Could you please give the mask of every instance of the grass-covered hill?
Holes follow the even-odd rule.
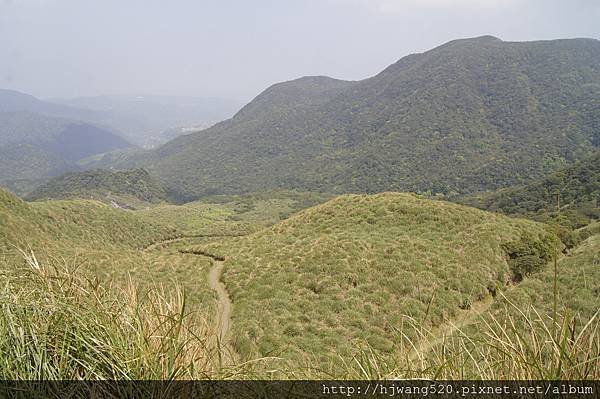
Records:
[[[107,160],[120,167],[145,167],[162,178],[185,201],[208,195],[266,191],[279,188],[341,193],[395,191],[467,193],[526,183],[542,177],[592,153],[600,144],[597,116],[600,99],[600,40],[583,39],[525,42],[506,42],[488,36],[478,38],[453,41],[424,53],[407,56],[371,78],[353,83],[324,77],[308,77],[274,85],[263,92],[231,119],[204,131],[180,137],[153,151],[124,160]]]
[[[379,353],[393,354],[400,352],[398,336],[400,330],[416,339],[411,329],[402,327],[409,316],[425,328],[434,328],[490,301],[501,291],[520,282],[530,274],[544,267],[561,244],[542,224],[511,218],[441,201],[425,200],[410,194],[385,193],[371,196],[346,195],[306,210],[272,227],[244,237],[189,249],[225,257],[223,280],[233,301],[233,329],[234,345],[244,360],[260,356],[280,356],[296,365],[311,364],[317,368],[350,360],[368,347]]]
[[[0,224],[2,228],[0,232],[0,243],[4,249],[9,249],[13,246],[32,249],[61,247],[65,248],[92,247],[99,249],[116,246],[127,246],[131,248],[142,248],[156,241],[171,237],[177,233],[172,228],[159,223],[152,223],[142,219],[130,212],[113,208],[100,202],[87,200],[61,201],[51,201],[35,203],[28,203],[7,191],[0,189]]]
[[[155,203],[167,200],[167,194],[163,186],[144,169],[136,169],[124,171],[93,170],[76,173],[69,173],[52,179],[34,190],[27,198],[32,200],[77,198],[94,199],[104,202],[114,202],[121,206],[133,206],[139,203]]]
[[[458,202],[495,212],[500,212],[511,215],[531,218],[542,221],[556,220],[560,216],[560,222],[574,228],[583,226],[595,219],[600,219],[600,152],[578,162],[572,166],[563,169],[544,178],[526,185],[502,189],[494,192],[471,195],[458,199]],[[560,204],[560,214],[557,208]]]
[[[424,355],[425,363],[431,365],[445,364],[442,374],[450,377],[458,370],[487,379],[596,379],[600,372],[600,291],[598,283],[600,279],[600,225],[595,224],[580,232],[587,238],[567,256],[561,257],[557,263],[556,279],[554,267],[550,264],[542,270],[531,275],[520,284],[508,290],[488,307],[485,311],[449,331],[445,340],[430,336],[437,345]]]
[[[301,207],[324,200],[311,194],[291,192],[212,198],[210,202],[179,206],[163,204],[139,211],[127,211],[89,200],[56,200],[27,203],[7,191],[0,190],[0,302],[0,374],[7,379],[71,379],[342,378],[520,378],[597,379],[600,374],[598,363],[598,321],[592,317],[598,303],[598,223],[577,231],[584,243],[558,259],[558,323],[553,329],[553,256],[563,248],[544,224],[508,217],[442,201],[427,200],[411,194],[345,195],[284,218]],[[232,299],[232,324],[225,336],[221,332],[223,294]],[[224,294],[215,290],[211,278],[224,282]],[[241,232],[240,223],[253,227]],[[224,348],[235,350],[224,358]],[[212,273],[224,266],[224,275]],[[243,237],[230,236],[254,231]]]
[[[206,278],[210,264],[207,258],[180,254],[175,251],[156,251],[144,250],[152,244],[178,236],[179,232],[168,226],[147,220],[130,211],[115,209],[96,201],[76,200],[28,203],[0,188],[0,278],[2,285],[0,292],[0,351],[2,358],[0,373],[4,379],[150,379],[197,378],[216,375],[219,365],[218,355],[211,353],[210,344],[214,298]]]
[[[76,161],[96,154],[131,147],[129,143],[113,131],[87,123],[69,119],[52,117],[30,112],[0,112],[0,185],[6,185],[14,189],[14,182],[27,180],[34,181],[59,175],[67,171],[79,170]]]

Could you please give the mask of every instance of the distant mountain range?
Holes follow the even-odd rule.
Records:
[[[600,142],[600,40],[583,39],[524,42],[506,42],[490,36],[453,41],[426,52],[405,57],[371,78],[356,82],[342,81],[324,77],[308,77],[274,85],[263,92],[232,118],[200,133],[182,136],[154,150],[128,157],[106,158],[104,164],[119,168],[144,167],[161,178],[183,201],[209,195],[259,191],[283,188],[339,193],[356,192],[408,191],[457,194],[488,190],[533,181],[592,154]]]
[[[126,138],[140,146],[151,147],[164,143],[179,134],[183,134],[185,130],[173,128],[195,128],[199,130],[209,127],[218,122],[229,118],[242,107],[242,103],[234,100],[218,98],[205,98],[178,96],[161,96],[134,95],[130,96],[107,96],[85,97],[70,99],[53,99],[52,101],[68,106],[93,112],[98,116],[96,121],[113,127],[123,132]]]
[[[0,112],[0,185],[5,185],[17,192],[25,192],[45,179],[70,171],[78,170],[77,161],[95,154],[131,147],[131,144],[113,131],[87,123],[71,119],[53,117],[31,112],[16,111],[12,112]],[[3,102],[5,110],[7,103]]]
[[[46,101],[16,91],[0,89],[0,185],[6,185],[19,194],[25,194],[48,178],[67,172],[80,170],[84,159],[100,154],[117,150],[119,155],[132,149],[133,143],[140,146],[151,147],[167,141],[177,136],[206,128],[222,119],[228,118],[239,108],[239,104],[232,100],[187,97],[135,96],[96,97],[61,100],[64,104]]]

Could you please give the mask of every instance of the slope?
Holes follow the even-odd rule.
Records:
[[[532,181],[590,154],[600,143],[597,114],[600,101],[600,41],[586,39],[527,42],[504,42],[491,36],[454,41],[424,53],[403,58],[374,77],[356,82],[346,82],[324,77],[308,77],[274,85],[263,92],[231,119],[202,132],[180,137],[153,151],[115,162],[116,167],[142,166],[158,174],[183,201],[214,194],[264,191],[279,188],[329,192],[431,191],[435,193],[464,193],[487,190]]]
[[[453,370],[462,370],[461,377],[475,376],[487,379],[595,379],[600,373],[600,342],[597,337],[600,330],[600,291],[597,286],[600,279],[600,230],[597,224],[586,240],[576,248],[558,261],[556,278],[551,264],[537,273],[532,274],[519,285],[497,298],[487,311],[472,318],[470,324],[461,326],[442,339],[438,347],[433,347],[426,360],[430,364],[439,364],[443,362],[445,366],[439,378],[457,378],[452,375]],[[556,300],[556,315],[553,307]]]
[[[93,120],[99,116],[96,112],[44,101],[27,94],[12,90],[0,89],[0,113],[11,112],[25,112],[36,113],[49,116],[78,120]]]
[[[543,221],[555,220],[559,216],[556,207],[560,204],[560,222],[576,228],[588,224],[591,219],[600,219],[600,152],[582,160],[573,165],[527,185],[507,188],[493,192],[476,194],[454,199],[458,202],[486,210],[524,217],[528,217]]]
[[[69,161],[75,161],[95,154],[132,146],[128,142],[111,131],[86,123],[66,119],[50,117],[28,112],[13,112],[9,113],[0,113],[0,147],[13,144],[31,144],[53,153]]]
[[[146,220],[129,211],[114,209],[99,202],[79,200],[27,203],[0,188],[0,274],[3,286],[0,296],[3,305],[0,311],[0,350],[3,354],[0,372],[5,378],[22,379],[157,379],[206,377],[218,372],[217,357],[206,344],[212,337],[211,330],[206,328],[211,322],[216,299],[206,280],[211,264],[207,259],[180,254],[175,251],[144,251],[149,245],[178,236],[179,232],[168,226]]]
[[[540,224],[505,217],[445,202],[421,199],[413,195],[386,193],[372,196],[343,196],[304,211],[270,228],[245,237],[188,249],[202,253],[211,253],[225,258],[223,279],[233,303],[233,333],[236,349],[243,357],[278,356],[290,361],[299,369],[305,364],[321,367],[351,358],[369,345],[377,352],[392,353],[397,350],[395,337],[407,315],[425,325],[434,327],[487,298],[526,275],[521,257],[539,266],[548,261],[557,239]],[[522,251],[515,256],[513,246],[518,246]]]
[[[167,200],[167,194],[162,186],[144,168],[126,171],[114,172],[103,170],[94,170],[68,174],[54,178],[37,188],[27,198],[31,200],[79,198],[95,199],[109,203],[116,203],[121,206],[133,206],[140,203],[157,203]]]
[[[11,181],[38,180],[56,176],[65,172],[79,169],[75,162],[95,154],[131,147],[129,143],[112,131],[86,123],[68,119],[51,117],[29,112],[5,112],[0,114],[0,163],[2,167],[0,174],[0,184],[12,186]]]

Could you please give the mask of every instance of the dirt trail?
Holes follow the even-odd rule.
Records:
[[[224,266],[223,261],[213,260],[213,266],[209,273],[208,281],[211,288],[216,291],[218,299],[217,304],[217,317],[216,319],[219,344],[222,358],[227,362],[232,362],[234,355],[234,353],[230,344],[229,335],[231,320],[231,312],[232,304],[225,286],[223,282],[220,281],[221,274]]]
[[[202,256],[211,258],[213,264],[208,275],[208,281],[210,288],[216,292],[217,296],[216,322],[215,329],[217,333],[214,344],[219,351],[222,365],[227,366],[232,366],[237,364],[238,356],[231,344],[230,335],[232,303],[226,288],[224,284],[221,280],[221,276],[224,266],[224,258],[199,250],[178,250],[183,254],[190,254],[196,256]],[[145,248],[144,251],[148,251],[156,249],[160,247],[167,246],[172,243],[198,237],[220,237],[216,236],[195,235],[170,239],[155,243]]]
[[[420,355],[422,356],[428,353],[432,348],[441,343],[447,338],[457,331],[470,324],[476,321],[478,317],[489,309],[494,302],[494,300],[491,295],[482,300],[475,302],[469,310],[464,312],[455,319],[442,324],[434,328],[429,332],[427,333],[429,338],[436,337],[432,339],[421,339],[417,346],[418,352],[412,352],[409,358],[412,362],[420,359]]]

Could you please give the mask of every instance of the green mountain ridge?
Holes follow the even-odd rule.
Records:
[[[481,193],[453,199],[457,202],[494,212],[499,212],[520,217],[526,217],[545,222],[556,220],[573,228],[585,226],[592,220],[600,220],[600,152],[597,153],[578,162],[573,165],[527,185],[505,188],[495,192]],[[560,205],[560,214],[556,208]]]
[[[336,193],[353,192],[408,191],[443,193],[468,193],[530,182],[588,155],[600,144],[600,128],[596,117],[600,104],[600,42],[591,38],[532,42],[506,42],[489,37],[453,41],[426,52],[405,57],[371,78],[355,82],[347,82],[325,77],[307,77],[271,86],[230,119],[201,132],[180,137],[152,151],[125,158],[106,158],[103,164],[121,168],[142,167],[159,176],[184,202],[209,195],[264,191],[282,188]]]

